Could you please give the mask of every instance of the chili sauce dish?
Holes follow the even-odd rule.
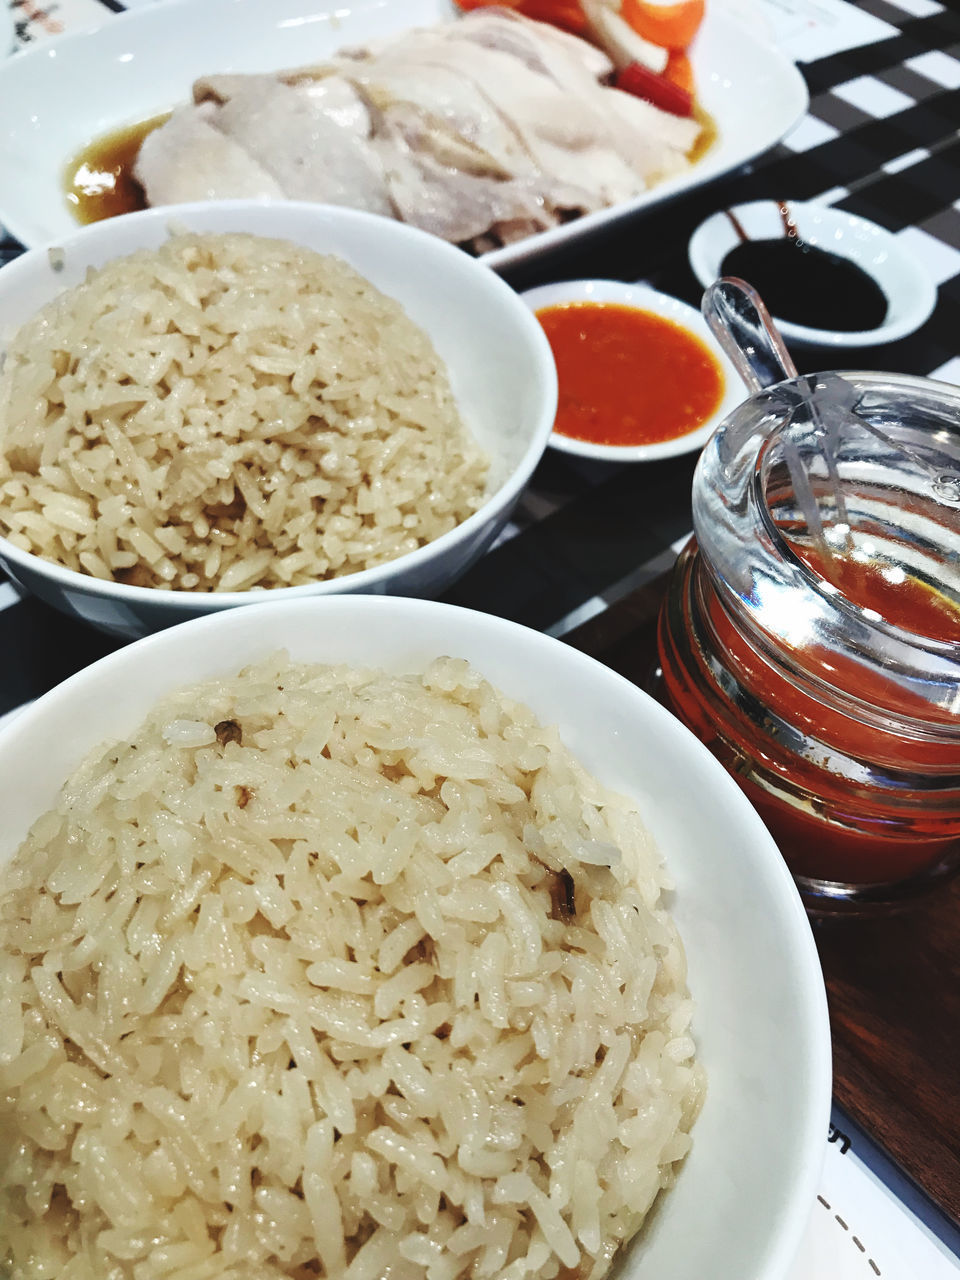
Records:
[[[789,200],[760,200],[715,213],[696,229],[688,245],[689,263],[704,288],[721,276],[738,276],[759,291],[783,336],[791,342],[846,348],[881,345],[903,338],[925,324],[936,304],[937,289],[928,274],[895,234],[865,219],[827,205]]]
[[[603,280],[580,280],[540,286],[521,295],[544,328],[558,368],[559,400],[550,446],[571,454],[609,462],[648,462],[700,450],[722,419],[745,399],[741,382],[696,309],[645,285]]]

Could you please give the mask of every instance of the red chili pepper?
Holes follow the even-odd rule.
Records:
[[[587,23],[578,0],[456,0],[459,8],[466,11],[493,6],[511,8],[534,20],[549,23],[579,35],[585,35],[587,31]]]
[[[617,74],[615,84],[617,88],[647,101],[668,113],[683,117],[690,117],[693,113],[693,99],[690,93],[664,77],[653,72],[637,63],[631,63]]]

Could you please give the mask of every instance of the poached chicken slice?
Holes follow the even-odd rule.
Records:
[[[355,89],[344,79],[329,76],[306,89],[274,79],[236,87],[215,117],[218,129],[263,164],[287,198],[343,205],[387,216],[394,214],[379,156],[371,144],[371,119]]]
[[[212,105],[199,108],[186,106],[176,109],[165,124],[149,133],[141,145],[133,174],[143,188],[150,205],[236,198],[283,197],[284,192],[267,170],[245,149],[219,131],[212,122],[216,109]]]

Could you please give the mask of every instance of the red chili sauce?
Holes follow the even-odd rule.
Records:
[[[792,544],[795,554],[818,576],[832,582],[847,600],[863,609],[871,610],[887,623],[911,634],[939,641],[960,642],[960,606],[921,580],[895,565],[859,559],[841,553],[826,555]]]
[[[865,883],[894,880],[924,871],[957,844],[956,816],[947,821],[942,814],[915,812],[909,819],[889,809],[883,795],[865,783],[856,790],[829,770],[768,754],[774,745],[757,738],[755,729],[735,707],[726,708],[723,732],[742,759],[754,758],[819,798],[818,813],[809,813],[777,799],[735,770],[735,777],[773,833],[789,865],[796,873],[817,878]],[[894,727],[885,730],[847,715],[804,691],[763,661],[738,633],[714,598],[708,606],[712,625],[739,681],[764,699],[772,709],[805,732],[845,753],[918,774],[960,771],[960,750],[941,741],[902,736]],[[846,555],[825,556],[794,548],[816,574],[834,583],[850,603],[874,611],[888,623],[910,633],[934,639],[960,641],[960,607],[908,573],[901,582],[886,564],[858,562]],[[850,660],[823,658],[823,673],[835,686],[896,714],[924,716],[928,708],[916,705],[893,681]],[[663,661],[666,700],[706,743],[714,741],[716,709],[703,706],[682,675]],[[818,654],[814,649],[806,654],[808,664],[815,667]],[[842,826],[846,812],[854,829]]]
[[[678,324],[638,308],[617,304],[587,302],[549,306],[536,312],[553,350],[559,378],[559,402],[554,430],[561,435],[600,445],[629,446],[669,441],[697,429],[713,415],[721,401],[725,383],[719,363],[705,345]]]

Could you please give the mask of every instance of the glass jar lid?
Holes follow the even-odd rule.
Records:
[[[693,481],[693,526],[706,565],[727,611],[768,662],[833,705],[860,704],[860,714],[886,725],[891,715],[931,723],[938,733],[960,734],[960,389],[926,379],[870,372],[823,373],[799,377],[753,291],[739,281],[719,281],[704,297],[704,313],[754,394],[723,422],[702,452]],[[850,680],[851,670],[871,678]]]

